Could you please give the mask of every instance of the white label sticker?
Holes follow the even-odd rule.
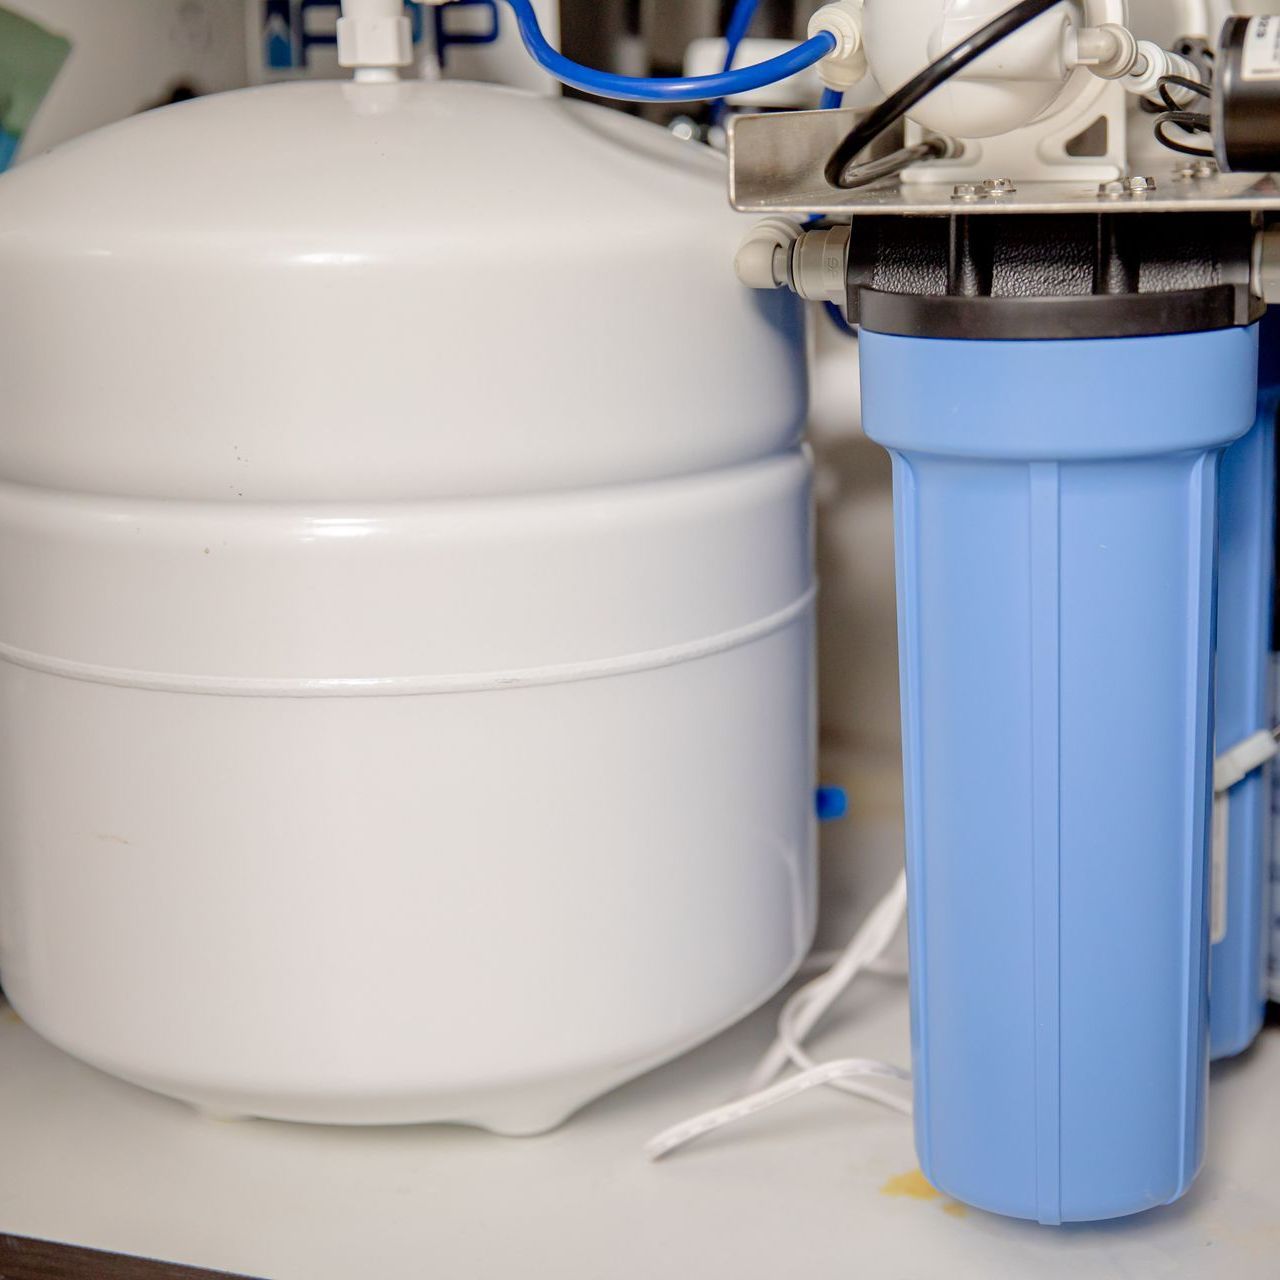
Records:
[[[1243,51],[1242,74],[1245,81],[1268,80],[1280,80],[1280,16],[1264,16],[1251,19],[1246,32]]]
[[[1216,946],[1226,938],[1228,931],[1228,905],[1229,831],[1230,797],[1225,795],[1214,796],[1212,822],[1212,866],[1210,892],[1211,896],[1211,943]]]

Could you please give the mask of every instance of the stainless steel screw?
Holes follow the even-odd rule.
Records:
[[[1012,179],[1006,178],[985,179],[982,186],[985,193],[990,196],[998,196],[1015,193],[1017,189]]]
[[[1125,186],[1128,194],[1133,196],[1142,195],[1156,191],[1158,186],[1155,178],[1147,176],[1132,176],[1125,180]]]
[[[1193,162],[1189,161],[1178,167],[1174,172],[1175,179],[1182,181],[1207,179],[1217,176],[1219,172],[1218,166],[1214,160],[1205,158]]]
[[[973,202],[983,197],[985,193],[981,187],[974,183],[961,183],[955,185],[952,196],[953,200],[968,202]]]

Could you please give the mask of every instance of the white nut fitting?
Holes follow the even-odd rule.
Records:
[[[1144,40],[1138,43],[1139,60],[1134,70],[1122,78],[1121,82],[1127,91],[1141,97],[1155,96],[1159,91],[1159,80],[1166,76],[1178,76],[1198,82],[1202,79],[1200,72],[1190,60],[1162,48],[1153,42]],[[1189,106],[1199,95],[1191,91],[1171,86],[1169,91],[1174,100],[1181,107]]]
[[[784,218],[769,218],[753,226],[741,244],[735,258],[735,270],[741,282],[750,288],[762,290],[774,290],[788,285],[790,257],[793,247],[802,234],[800,223]]]
[[[408,66],[413,62],[412,26],[404,8],[403,0],[343,0],[342,13],[336,28],[339,62],[342,67],[361,69],[387,69]]]
[[[1132,72],[1140,60],[1139,42],[1129,29],[1119,24],[1106,24],[1099,27],[1068,30],[1068,65],[1084,66],[1102,79],[1119,79]]]
[[[846,305],[848,298],[847,272],[852,226],[846,222],[829,228],[804,232],[792,250],[790,272],[792,287],[799,296],[809,301]]]
[[[850,90],[864,79],[868,70],[868,62],[862,33],[864,0],[834,0],[816,11],[810,22],[808,32],[810,38],[824,32],[831,34],[837,42],[836,49],[818,63],[816,69],[822,83],[832,89],[844,92]]]

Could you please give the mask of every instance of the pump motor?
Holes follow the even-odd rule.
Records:
[[[1246,172],[1271,172],[1280,167],[1280,14],[1250,17],[1238,16],[1227,19],[1220,42],[1212,113],[1216,158],[1223,171]]]

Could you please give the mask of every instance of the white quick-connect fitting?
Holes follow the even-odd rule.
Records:
[[[1140,97],[1155,98],[1159,94],[1161,78],[1174,75],[1201,83],[1201,73],[1191,61],[1148,40],[1139,40],[1125,27],[1119,24],[1107,24],[1068,33],[1067,65],[1086,67],[1099,78],[1120,81],[1128,92]],[[1192,91],[1176,86],[1169,86],[1167,91],[1180,108],[1188,106],[1199,96]]]
[[[836,0],[821,7],[813,16],[807,29],[810,38],[824,32],[831,34],[837,41],[836,49],[817,64],[817,72],[823,84],[834,90],[846,92],[861,82],[867,74],[868,62],[862,33],[864,0]]]
[[[852,229],[848,223],[810,230],[789,219],[771,217],[754,226],[742,243],[735,259],[735,270],[741,282],[754,289],[771,290],[786,287],[808,302],[832,302],[842,306],[847,303],[847,268]]]
[[[413,60],[412,25],[405,11],[403,0],[342,0],[342,15],[336,27],[339,64],[356,70],[356,80],[393,80],[398,78],[398,68],[410,65]]]
[[[1200,71],[1189,59],[1163,49],[1152,41],[1138,41],[1138,61],[1133,70],[1120,80],[1127,91],[1139,97],[1154,97],[1158,95],[1160,79],[1167,76],[1179,76],[1199,83],[1202,79]],[[1180,107],[1188,106],[1199,97],[1194,92],[1170,85],[1169,94]]]
[[[750,288],[760,290],[772,290],[790,286],[790,258],[793,247],[802,234],[802,225],[789,219],[776,217],[764,220],[751,228],[739,248],[735,260],[735,270],[741,282]]]
[[[1104,79],[1119,79],[1131,73],[1138,64],[1140,55],[1138,39],[1125,27],[1119,24],[1106,24],[1101,26],[1067,30],[1067,65],[1086,67],[1097,76]]]

